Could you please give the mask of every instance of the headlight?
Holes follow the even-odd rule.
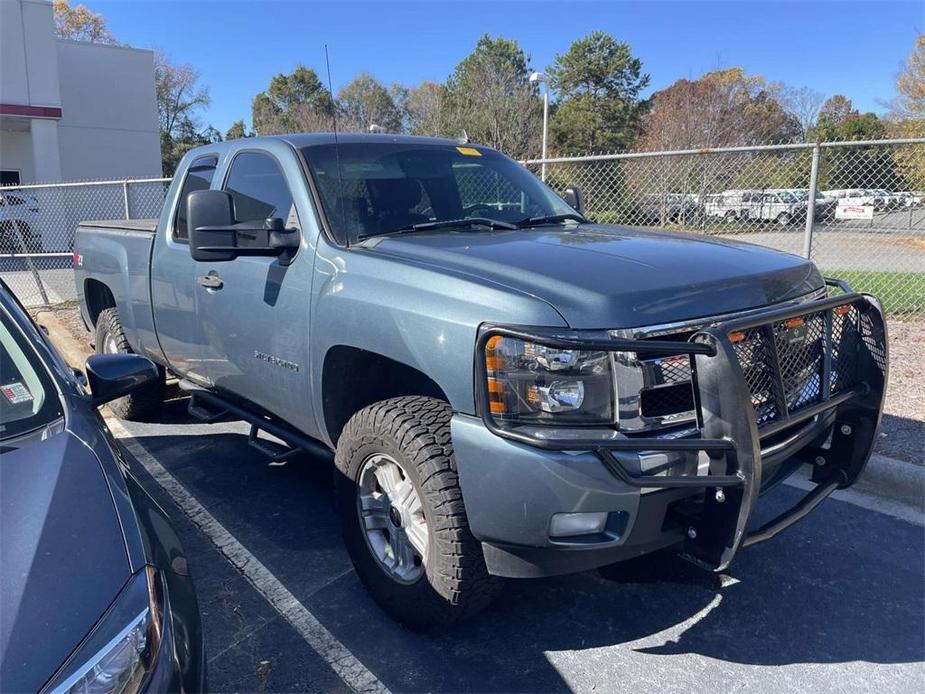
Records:
[[[138,691],[155,662],[161,638],[161,609],[158,605],[158,578],[154,569],[148,568],[135,574],[89,636],[43,691],[89,694],[120,694]]]
[[[499,424],[510,423],[590,425],[612,425],[615,419],[614,380],[609,352],[558,348],[507,336],[495,335],[486,340],[484,354],[489,410],[492,416]]]

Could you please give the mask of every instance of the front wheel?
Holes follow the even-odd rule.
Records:
[[[485,608],[501,589],[501,580],[488,574],[480,544],[470,532],[458,479],[450,436],[451,411],[447,403],[431,398],[415,396],[390,399],[370,406],[353,415],[339,438],[336,455],[336,495],[345,544],[360,579],[384,610],[409,628],[424,629],[452,624]]]
[[[791,215],[785,212],[780,214],[777,218],[777,222],[782,226],[787,226],[791,223],[792,219]]]

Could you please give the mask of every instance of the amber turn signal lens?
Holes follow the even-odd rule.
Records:
[[[833,311],[836,315],[842,315],[847,314],[851,309],[851,304],[847,304],[836,307]]]
[[[729,338],[731,342],[736,343],[744,341],[746,337],[745,331],[735,331],[730,333],[729,334]]]
[[[791,329],[799,327],[805,324],[805,319],[802,317],[794,317],[796,318],[791,318],[784,321],[784,325],[785,329]]]

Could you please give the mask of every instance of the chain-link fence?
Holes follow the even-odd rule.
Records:
[[[74,234],[77,224],[82,220],[155,217],[159,215],[169,179],[120,180],[21,186],[0,188],[0,276],[27,307],[54,306],[74,301],[76,297],[72,268],[72,254]]]
[[[599,222],[640,227],[656,227],[757,243],[812,258],[825,274],[843,277],[857,289],[879,295],[891,314],[925,313],[925,138],[887,141],[807,144],[622,154],[527,161],[526,165],[546,182],[561,193],[570,184],[582,188],[589,216]]]
[[[578,185],[584,193],[589,216],[602,223],[661,228],[752,242],[811,257],[826,274],[843,277],[857,289],[880,295],[891,314],[925,314],[925,139],[870,142],[806,144],[593,156],[529,161],[527,167],[560,192],[570,185]],[[0,275],[27,306],[57,305],[75,299],[71,262],[72,236],[79,220],[158,216],[169,178],[0,188]],[[465,195],[467,171],[460,171],[460,184]],[[498,181],[497,199],[504,198],[503,181]],[[485,183],[472,171],[473,185]],[[486,201],[481,192],[473,200]]]

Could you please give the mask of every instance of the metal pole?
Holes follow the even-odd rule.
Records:
[[[32,254],[25,239],[19,220],[12,220],[12,226],[16,233],[17,238],[27,266],[35,282],[45,308],[50,307],[50,302],[39,272],[35,265]]]
[[[541,180],[545,182],[546,178],[546,165],[547,151],[548,113],[549,91],[549,87],[548,83],[544,83],[543,123],[542,154],[543,163],[541,165]]]
[[[811,256],[813,236],[815,221],[815,203],[817,188],[818,169],[820,153],[820,148],[817,143],[812,150],[811,168],[807,204],[807,214],[805,228],[803,254],[808,260]]]
[[[124,216],[126,220],[130,219],[129,197],[128,188],[128,181],[123,181],[122,184],[123,190],[124,212]]]

